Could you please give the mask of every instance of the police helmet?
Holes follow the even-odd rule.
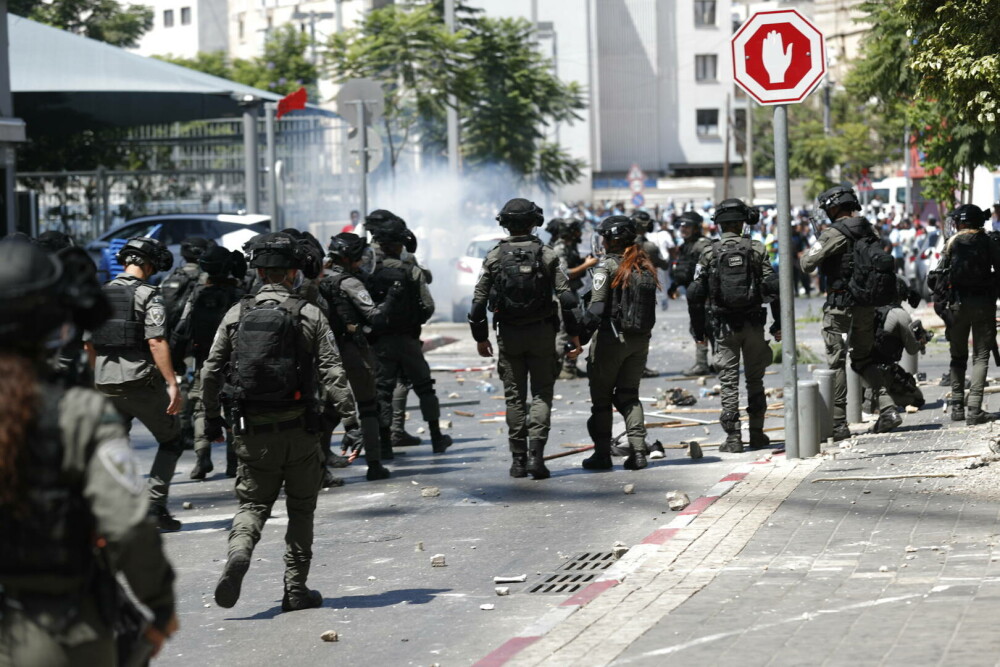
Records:
[[[163,243],[156,239],[148,237],[135,237],[129,239],[116,255],[117,261],[124,266],[128,263],[134,263],[125,261],[129,258],[137,257],[145,262],[149,261],[157,272],[169,271],[173,265],[173,256]]]
[[[852,211],[860,211],[862,207],[852,187],[844,185],[837,185],[823,192],[817,197],[817,201],[820,208],[827,212],[836,208],[848,208]]]
[[[495,218],[501,226],[510,229],[529,229],[541,225],[544,221],[543,210],[533,202],[522,198],[515,198],[508,201]]]
[[[647,211],[641,210],[635,210],[632,214],[632,218],[636,224],[637,233],[646,233],[650,231],[653,223],[653,219]]]
[[[239,278],[244,277],[246,272],[246,261],[244,255],[238,251],[230,251],[223,247],[215,245],[207,249],[198,259],[199,268],[213,278],[224,278],[230,275]]]
[[[357,234],[351,233],[341,233],[332,237],[328,247],[329,251],[329,257],[343,259],[352,262],[358,261],[363,257],[367,244],[365,240]]]
[[[598,234],[608,241],[618,241],[625,245],[629,245],[635,242],[637,234],[635,220],[623,215],[613,215],[603,220],[599,225],[597,229]]]
[[[383,221],[375,228],[368,227],[372,235],[373,239],[380,244],[406,244],[408,240],[409,232],[404,221],[400,218],[394,217]]]
[[[726,224],[741,223],[753,226],[759,222],[760,216],[760,212],[757,208],[748,206],[741,200],[735,198],[724,200],[718,205],[712,218],[713,222],[721,226]]]
[[[980,228],[984,225],[986,218],[985,212],[977,206],[972,204],[966,204],[959,207],[953,211],[952,215],[957,224],[965,228],[972,229]]]
[[[702,216],[695,211],[685,211],[679,218],[681,227],[688,226],[693,227],[700,232],[704,221]]]
[[[383,209],[378,209],[373,211],[365,217],[365,230],[371,233],[374,237],[377,231],[393,221],[399,221],[405,229],[406,225],[404,220],[390,211]]]
[[[411,230],[407,229],[405,237],[403,244],[405,249],[411,254],[416,252],[418,245],[418,241],[416,237]]]
[[[184,239],[181,243],[181,256],[187,262],[197,262],[200,257],[210,248],[215,246],[214,241],[201,237],[192,236]]]
[[[81,248],[70,248],[56,255],[22,241],[5,241],[0,244],[0,347],[39,347],[49,335],[64,323],[72,321],[80,329],[95,329],[111,315],[111,308],[101,291],[93,262]]]
[[[67,248],[75,246],[72,237],[58,230],[49,230],[39,235],[34,241],[35,245],[49,252],[55,253]]]
[[[582,221],[575,219],[569,219],[564,221],[564,223],[561,229],[561,235],[566,238],[571,238],[582,232]]]
[[[561,233],[566,222],[563,218],[557,217],[551,219],[546,225],[544,229],[546,233],[550,234],[553,238],[557,238],[561,236]]]
[[[244,246],[244,250],[250,254],[250,267],[264,269],[274,268],[281,269],[299,269],[303,263],[305,252],[292,235],[282,232],[260,234]]]

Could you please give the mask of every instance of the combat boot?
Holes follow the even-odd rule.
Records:
[[[158,505],[151,505],[149,509],[149,515],[155,522],[160,532],[174,532],[181,531],[182,523],[171,515],[165,506],[156,504]]]
[[[219,606],[225,608],[232,608],[240,598],[242,582],[250,566],[251,554],[246,551],[237,551],[229,555],[215,590],[214,599]]]
[[[744,450],[739,430],[728,433],[725,442],[720,445],[718,451],[722,453],[742,453]]]
[[[444,453],[452,444],[452,438],[448,435],[441,433],[439,421],[428,422],[428,427],[431,437],[433,453]]]
[[[652,378],[659,377],[660,372],[646,367],[643,369],[642,376],[644,378]]]
[[[512,463],[509,472],[510,476],[514,478],[523,478],[527,477],[527,471],[526,467],[527,463],[527,453],[512,453]]]
[[[967,426],[974,426],[994,421],[996,419],[996,415],[989,413],[977,408],[968,408],[966,422]]]
[[[375,481],[385,479],[391,477],[391,472],[383,466],[380,461],[368,462],[368,468],[366,474],[366,479],[369,481]]]
[[[749,431],[749,441],[748,445],[750,449],[766,448],[770,446],[770,441],[768,436],[763,431],[763,429],[757,428],[751,428]]]
[[[206,475],[214,470],[214,466],[211,459],[210,449],[205,451],[197,452],[197,457],[196,462],[190,473],[190,479],[197,480],[201,480],[205,479]]]
[[[960,403],[951,403],[951,412],[950,416],[952,421],[956,421],[957,422],[966,420],[966,413],[964,405]]]
[[[403,447],[416,446],[422,444],[422,439],[414,435],[409,434],[404,430],[400,431],[393,431],[390,438],[392,447]]]
[[[324,472],[323,479],[321,484],[322,488],[327,488],[340,487],[344,485],[344,480],[334,475],[330,469],[324,466]]]
[[[282,601],[282,612],[289,612],[322,607],[323,602],[323,596],[319,591],[308,589],[301,593],[290,593],[286,588]]]
[[[550,477],[550,472],[545,465],[544,458],[544,453],[545,441],[539,440],[533,440],[529,442],[529,449],[526,464],[526,471],[536,480],[546,479]]]
[[[834,442],[845,440],[851,438],[852,435],[846,422],[839,422],[834,424],[832,432],[832,437]]]
[[[891,431],[901,425],[903,421],[901,416],[898,413],[895,408],[888,408],[881,413],[873,428],[873,433],[883,433]]]
[[[647,453],[645,443],[643,443],[639,446],[633,446],[632,451],[622,464],[625,470],[640,470],[648,466]]]
[[[610,443],[604,442],[602,443],[595,443],[594,452],[591,456],[583,460],[582,464],[583,468],[588,470],[603,471],[611,470],[613,466],[610,449]]]
[[[394,453],[392,447],[390,432],[388,428],[379,428],[380,454],[380,460],[385,461],[394,460]]]
[[[709,364],[708,359],[708,345],[696,344],[696,362],[692,367],[682,371],[685,376],[698,376],[713,375],[714,373]]]

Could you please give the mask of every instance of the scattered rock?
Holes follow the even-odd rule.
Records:
[[[910,414],[914,414],[920,411],[918,407],[912,405],[908,405],[905,409],[905,412]]]
[[[699,386],[706,386],[707,382],[707,378],[705,376],[701,376],[697,378],[696,383]]]
[[[616,541],[612,548],[612,552],[615,559],[619,559],[623,556],[629,551],[629,547],[622,542]]]
[[[691,459],[695,460],[703,458],[703,453],[702,449],[700,445],[697,441],[690,441],[687,443],[688,447],[688,454]]]
[[[677,490],[666,493],[666,498],[669,508],[673,511],[680,511],[690,505],[690,500],[687,494]]]
[[[879,567],[879,572],[882,573],[888,572],[889,570],[888,566],[887,566],[884,565]]]
[[[193,503],[189,501],[184,501],[186,502],[183,502],[182,506],[184,510],[190,510],[194,509],[194,507]]]
[[[421,426],[416,429],[417,434],[422,434],[426,432],[426,428],[422,426]]]
[[[917,552],[918,548],[914,546],[910,545],[909,545],[905,547],[905,551],[909,553]]]
[[[527,574],[522,574],[520,575],[505,575],[495,576],[493,580],[493,584],[518,583],[522,583],[526,581]]]
[[[446,567],[445,554],[437,554],[431,557],[431,563],[432,567]]]
[[[431,486],[421,488],[421,496],[427,498],[436,497],[440,496],[440,491],[439,487]]]
[[[631,483],[629,483],[624,485],[623,490],[625,494],[629,494],[630,495],[635,493],[635,484]]]
[[[553,396],[554,401],[555,400],[562,400],[563,398],[563,396],[559,394],[557,394]]]
[[[370,576],[366,579],[370,582],[372,582],[376,580],[376,577],[374,576]]]
[[[501,596],[509,596],[510,588],[506,586],[499,586],[495,587],[495,591],[496,595]]]
[[[439,420],[439,427],[446,430],[453,428],[453,422],[450,420]]]
[[[484,604],[480,605],[480,609],[486,611],[493,610],[495,609],[495,605],[491,603],[486,603],[488,604]]]
[[[460,398],[460,394],[457,393],[457,392],[453,392],[448,394],[448,398],[451,399],[456,399]]]
[[[424,542],[420,541],[416,543],[415,548],[415,552],[422,552],[425,550],[424,547]]]
[[[327,642],[335,642],[339,641],[338,633],[334,630],[329,630],[321,634],[322,641]]]

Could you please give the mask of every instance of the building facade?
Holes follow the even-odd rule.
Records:
[[[141,39],[134,51],[142,56],[167,55],[190,58],[199,52],[227,51],[229,44],[229,21],[227,0],[147,0],[146,4],[154,9],[154,25]]]

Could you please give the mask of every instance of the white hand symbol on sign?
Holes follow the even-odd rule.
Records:
[[[784,48],[782,36],[778,31],[770,31],[764,40],[762,47],[762,60],[769,77],[771,84],[784,83],[785,75],[792,59],[793,44],[789,44],[786,51]]]

